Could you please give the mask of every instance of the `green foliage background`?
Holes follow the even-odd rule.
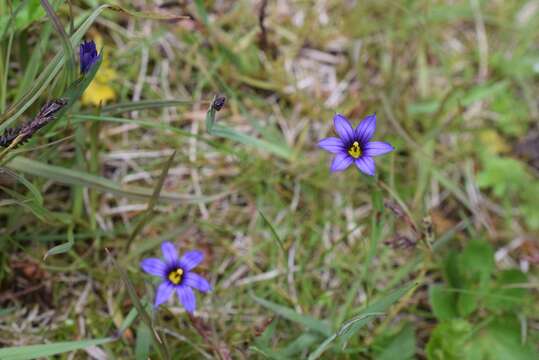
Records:
[[[37,0],[0,1],[0,130],[15,126],[33,117],[47,100],[62,97],[70,100],[61,117],[22,146],[1,153],[0,165],[0,359],[29,359],[56,355],[62,358],[107,358],[436,359],[538,359],[539,317],[537,266],[539,262],[539,5],[537,1],[285,1],[186,1],[159,5],[152,1],[50,1],[58,17],[47,16]],[[171,239],[183,251],[196,248],[206,253],[200,271],[214,286],[211,294],[197,294],[198,314],[190,318],[176,300],[153,312],[155,280],[139,271],[139,260],[160,255],[159,243]],[[316,147],[318,139],[333,135],[331,118],[338,111],[357,123],[367,114],[377,112],[376,140],[391,142],[397,151],[376,159],[377,176],[371,180],[354,169],[332,175],[329,171],[330,156]],[[90,37],[102,40],[104,58],[88,75],[75,75],[69,50]],[[78,99],[99,71],[107,67],[118,75],[107,84],[117,95],[117,101],[97,107],[83,104]],[[225,108],[218,112],[211,105],[216,93],[227,97]],[[52,26],[54,20],[63,25],[67,38]]]

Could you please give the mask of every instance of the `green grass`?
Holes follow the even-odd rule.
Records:
[[[121,9],[100,0],[71,1],[72,6],[49,0],[55,14],[46,14],[37,0],[0,2],[0,130],[31,120],[47,99],[69,97],[71,107],[54,124],[38,131],[28,143],[4,152],[0,166],[0,359],[25,359],[58,355],[63,359],[105,355],[110,358],[325,359],[536,359],[538,342],[539,172],[535,149],[539,146],[538,69],[539,10],[533,1],[492,2],[484,1],[268,1],[264,23],[265,39],[259,23],[260,1],[198,1],[158,9],[152,0],[135,9],[130,1],[117,1]],[[160,256],[160,242],[172,240],[182,252],[200,248],[206,255],[197,271],[209,279],[214,291],[197,295],[197,314],[190,317],[176,299],[154,312],[152,308],[157,282],[138,268],[142,258]],[[376,159],[377,175],[371,179],[352,168],[342,173],[329,173],[331,155],[317,148],[317,140],[333,135],[332,118],[337,111],[356,123],[369,113],[377,112],[376,140],[389,141],[397,151]],[[74,70],[69,49],[98,34],[102,39],[105,59],[99,66],[114,70],[118,77],[108,83],[118,97],[100,108],[77,100],[93,74],[70,88]],[[227,96],[226,106],[219,113],[210,106],[216,94]],[[409,242],[407,247],[396,246],[398,237]]]

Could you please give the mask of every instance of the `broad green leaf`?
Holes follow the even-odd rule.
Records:
[[[477,177],[478,185],[482,188],[492,188],[494,194],[500,197],[508,196],[512,193],[516,193],[520,189],[521,191],[526,189],[531,184],[531,178],[526,172],[524,164],[517,160],[510,158],[498,156],[490,154],[486,154],[485,156],[482,156],[483,170],[481,170]]]
[[[468,243],[460,257],[460,268],[466,271],[461,271],[461,275],[465,280],[465,284],[473,284],[478,283],[482,284],[488,280],[494,268],[494,252],[492,247],[488,242],[481,240],[473,240]]]
[[[476,359],[501,360],[511,359],[512,360],[534,360],[539,359],[539,353],[535,344],[529,340],[524,342],[521,336],[521,327],[519,321],[514,317],[504,317],[495,319],[468,341],[465,347],[465,359],[475,360]]]
[[[441,285],[431,285],[429,288],[429,301],[431,305],[434,315],[440,320],[449,320],[458,316],[456,307],[457,297],[457,293],[448,290],[445,286]]]
[[[498,272],[493,287],[489,289],[489,293],[485,300],[485,306],[496,312],[506,310],[508,311],[513,310],[517,312],[521,311],[522,307],[527,300],[530,300],[528,290],[522,287],[527,283],[527,275],[515,269]]]
[[[459,293],[457,299],[457,307],[459,315],[463,317],[466,317],[474,312],[478,308],[480,299],[480,295],[476,287],[465,288],[466,291]]]
[[[393,335],[389,336],[383,336],[375,342],[375,348],[374,355],[376,360],[395,360],[393,359],[405,360],[412,359],[416,351],[416,343],[415,330],[411,324],[406,324],[400,331]]]
[[[11,5],[13,9],[13,13],[10,17],[9,13],[0,14],[0,41],[2,41],[5,36],[13,31],[18,31],[22,30],[45,16],[45,12],[40,5],[40,0],[13,0]],[[59,1],[55,1],[55,6],[57,7]]]
[[[451,250],[448,254],[444,260],[443,265],[444,274],[446,278],[449,285],[454,288],[460,288],[462,285],[462,280],[460,274],[459,254],[455,251]]]
[[[459,360],[464,359],[465,352],[464,345],[467,339],[472,332],[472,326],[464,320],[460,319],[453,319],[449,321],[439,323],[432,332],[426,347],[427,360]]]

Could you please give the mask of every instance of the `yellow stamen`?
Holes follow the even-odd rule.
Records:
[[[183,273],[183,269],[179,268],[176,269],[172,271],[168,274],[168,278],[174,285],[178,285],[181,281]]]
[[[348,152],[352,157],[356,159],[360,157],[361,155],[361,150],[358,142],[356,141],[354,141],[354,142],[350,148],[349,148]]]

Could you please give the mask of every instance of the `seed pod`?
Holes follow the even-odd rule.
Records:
[[[30,139],[33,135],[33,134],[56,118],[57,113],[68,103],[67,99],[55,99],[46,103],[32,120],[19,127],[6,129],[0,138],[0,146],[9,147],[16,138],[22,135],[22,137],[18,143],[18,145],[23,143]]]

